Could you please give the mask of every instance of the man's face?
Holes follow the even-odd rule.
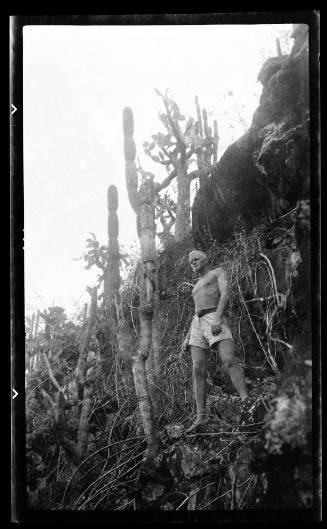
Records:
[[[191,266],[194,272],[196,273],[200,272],[206,267],[207,263],[207,258],[204,256],[194,256],[190,261]]]

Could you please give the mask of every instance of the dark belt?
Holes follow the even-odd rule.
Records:
[[[196,315],[200,318],[205,315],[211,313],[216,312],[217,308],[209,308],[211,309],[206,309],[200,310],[198,314]]]

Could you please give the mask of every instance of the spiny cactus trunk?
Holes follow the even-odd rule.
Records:
[[[93,405],[92,393],[94,392],[92,387],[92,391],[84,387],[84,396],[81,413],[79,421],[79,425],[77,437],[77,451],[78,455],[82,460],[85,455],[87,449],[89,433],[89,421]]]
[[[162,363],[161,360],[160,327],[159,311],[160,307],[159,290],[158,286],[159,282],[159,273],[158,275],[157,264],[153,273],[154,290],[151,295],[152,295],[152,347],[150,346],[148,358],[146,364],[146,370],[148,379],[150,386],[150,392],[155,413],[157,410],[157,406],[159,403],[158,398],[159,394],[158,393],[157,384],[160,379]]]
[[[152,349],[153,309],[154,296],[158,288],[157,281],[157,270],[155,236],[155,218],[153,182],[147,179],[137,192],[138,183],[135,162],[136,149],[133,138],[134,127],[133,114],[130,108],[125,108],[123,116],[124,135],[125,173],[129,198],[132,206],[138,217],[138,231],[140,240],[142,264],[143,269],[139,308],[140,324],[140,342],[136,353],[133,357],[133,373],[135,389],[138,399],[140,412],[148,448],[146,457],[153,458],[158,454],[159,444],[154,422],[153,405],[150,394],[147,375],[146,362]]]
[[[85,324],[87,320],[88,305],[86,302],[84,305],[83,320],[83,325]]]
[[[133,139],[134,129],[133,113],[131,109],[127,107],[124,109],[123,116],[124,138],[125,171],[125,175],[129,200],[134,211],[138,216],[139,210],[138,183],[138,176],[135,162],[136,150],[135,144]]]
[[[118,238],[119,230],[119,221],[117,213],[118,205],[118,193],[115,186],[111,185],[108,190],[108,260],[106,273],[105,294],[105,304],[110,324],[111,334],[111,342],[117,346],[116,349],[121,359],[125,358],[127,353],[126,348],[130,349],[127,344],[131,344],[133,341],[130,330],[129,325],[124,321],[122,313],[122,302],[119,289],[121,280],[120,275],[120,254]]]
[[[88,345],[91,338],[92,333],[96,318],[97,306],[97,287],[92,288],[92,289],[88,287],[87,289],[91,297],[90,311],[88,325],[80,347],[79,356],[75,375],[76,381],[78,388],[79,394],[83,394],[84,379],[86,368],[88,349]]]
[[[217,163],[218,144],[219,140],[217,120],[214,120],[214,134],[208,124],[208,118],[206,109],[203,109],[201,113],[198,97],[195,95],[195,101],[197,116],[197,133],[198,139],[201,143],[201,148],[197,148],[197,163],[200,174],[199,179],[200,187],[203,185],[207,177],[205,170]]]
[[[198,137],[201,141],[203,138],[203,129],[201,112],[199,103],[198,96],[195,96],[195,101],[197,116],[197,131]],[[197,162],[198,170],[201,171],[205,168],[204,153],[203,155],[202,149],[199,149],[197,153]],[[203,178],[201,175],[200,177],[200,184],[201,186],[203,182]]]
[[[190,228],[190,180],[187,175],[187,170],[185,166],[179,169],[177,176],[177,180],[178,200],[177,205],[176,218],[175,235],[176,241],[181,241],[186,238],[189,232]]]
[[[147,312],[146,307],[140,307],[139,313],[140,315],[140,341],[136,356],[133,357],[133,375],[136,393],[138,400],[139,408],[148,449],[147,454],[147,458],[153,458],[158,454],[159,444],[157,434],[155,428],[153,408],[152,401],[151,401],[146,370],[146,362],[151,344],[151,317]]]
[[[34,331],[34,339],[37,336],[39,324],[40,314],[40,310],[37,311],[37,312],[35,324]]]
[[[117,326],[119,319],[120,306],[121,302],[119,289],[120,285],[120,272],[119,268],[120,264],[119,247],[118,237],[119,229],[119,222],[117,213],[118,205],[118,195],[117,188],[112,184],[108,189],[108,256],[107,267],[105,273],[104,292],[105,306],[112,333],[115,336],[117,332]]]
[[[158,284],[158,271],[156,271],[156,289],[154,293],[153,304],[153,310],[152,333],[152,341],[153,363],[153,367],[156,379],[159,380],[161,373],[161,355],[160,332],[160,323],[159,314],[160,304]]]
[[[134,360],[133,372],[137,395],[142,397],[139,403],[145,433],[149,450],[147,455],[151,458],[157,454],[159,445],[154,424],[154,413],[153,408],[155,399],[152,389],[149,384],[160,370],[158,352],[159,347],[158,332],[158,285],[157,262],[155,238],[155,219],[153,181],[147,180],[140,186],[139,193],[140,206],[139,215],[141,254],[143,270],[143,278],[141,290],[139,313],[141,338],[136,358]],[[154,349],[155,345],[156,357],[154,357]]]
[[[93,404],[94,381],[90,380],[86,381],[88,346],[90,340],[96,317],[97,305],[97,288],[89,289],[88,290],[91,297],[89,320],[84,339],[81,345],[79,358],[76,373],[76,379],[79,394],[82,399],[82,407],[80,415],[77,436],[77,453],[80,459],[82,459],[86,453],[89,433],[89,421]]]
[[[33,312],[31,320],[31,327],[29,333],[29,338],[32,339],[34,334],[34,327],[35,317],[35,313]]]
[[[160,372],[160,354],[159,331],[159,309],[158,268],[155,238],[155,219],[154,196],[153,181],[147,180],[140,186],[139,193],[140,206],[139,213],[140,242],[141,246],[141,256],[143,264],[144,274],[143,273],[144,283],[143,287],[147,297],[143,298],[151,313],[151,329],[152,347],[149,348],[148,354],[148,358],[146,367],[148,371],[153,373],[157,376]]]
[[[205,108],[202,111],[203,120],[204,134],[206,141],[207,139],[207,144],[204,148],[204,152],[205,166],[206,166],[210,165],[211,157],[209,153],[210,153],[209,145],[208,144],[210,140],[211,136],[210,131],[208,124],[207,112]]]

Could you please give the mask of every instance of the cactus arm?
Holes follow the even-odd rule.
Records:
[[[138,188],[138,179],[137,170],[135,162],[136,150],[135,143],[133,138],[134,128],[133,114],[131,108],[126,107],[123,112],[124,147],[125,163],[125,176],[129,200],[132,207],[135,213],[138,214],[140,205],[139,203]]]
[[[172,118],[168,103],[166,97],[163,97],[163,101],[166,109],[167,115],[168,120],[174,135],[177,141],[177,144],[181,153],[185,153],[186,147],[179,130],[177,125]]]
[[[195,170],[190,173],[187,175],[190,180],[192,180],[196,178],[203,178],[210,175],[212,169],[211,167],[207,167],[206,169],[199,170]]]
[[[186,159],[188,159],[194,154],[197,152],[197,148],[193,146],[189,149],[189,150],[186,155]]]
[[[206,109],[203,109],[202,112],[203,117],[204,133],[206,138],[210,138],[210,136],[208,124],[207,113]]]
[[[177,175],[177,171],[175,168],[160,184],[158,183],[154,183],[154,188],[156,193],[160,192],[162,189],[166,188]]]
[[[199,142],[201,146],[196,149],[197,155],[197,162],[198,168],[201,172],[204,168],[204,156],[202,144],[203,142],[203,128],[201,112],[198,96],[196,94],[195,98],[195,102],[197,117],[197,125],[196,130],[198,141]],[[203,182],[202,178],[199,174],[200,181],[200,185]]]

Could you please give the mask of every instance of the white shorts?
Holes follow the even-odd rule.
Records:
[[[204,349],[208,349],[210,347],[215,343],[227,339],[233,339],[231,332],[226,323],[226,321],[224,318],[225,323],[221,323],[221,332],[217,335],[213,335],[211,331],[211,327],[215,322],[215,312],[206,314],[199,318],[196,314],[193,318],[191,326],[191,332],[190,336],[189,345],[200,347]]]

